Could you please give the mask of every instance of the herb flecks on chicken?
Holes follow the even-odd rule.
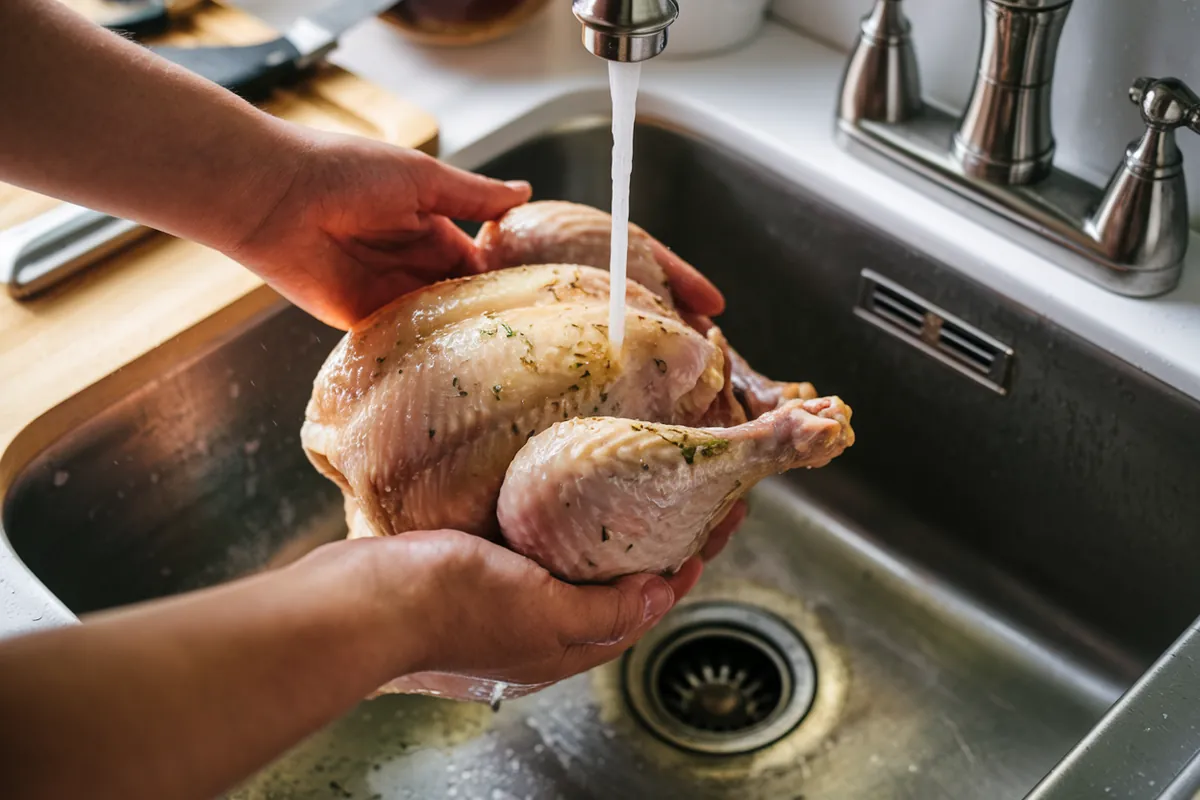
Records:
[[[628,282],[625,345],[614,359],[607,341],[608,272],[608,215],[594,209],[562,203],[533,203],[483,228],[478,241],[494,272],[440,283],[404,296],[360,324],[339,343],[317,377],[301,437],[312,462],[344,490],[351,537],[391,535],[419,529],[454,528],[502,540],[567,580],[595,581],[643,570],[670,572],[695,553],[731,504],[765,476],[801,466],[823,466],[853,442],[849,408],[837,398],[817,398],[810,384],[773,382],[754,372],[729,346],[716,326],[701,334],[677,314],[645,233],[631,225],[630,275],[648,283]],[[543,263],[565,257],[579,264]]]

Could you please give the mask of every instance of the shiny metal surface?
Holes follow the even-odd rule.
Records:
[[[715,755],[735,755],[751,752],[785,738],[805,717],[814,704],[818,682],[815,660],[797,627],[759,608],[737,603],[694,603],[677,610],[643,638],[623,663],[623,683],[631,708],[642,722],[663,739],[687,750]]]
[[[403,696],[369,700],[233,792],[233,797],[546,798],[919,798],[925,800],[1022,797],[1055,765],[1200,610],[1197,461],[1200,444],[1200,405],[955,271],[891,239],[754,161],[670,128],[648,123],[638,127],[631,217],[712,276],[730,301],[721,325],[747,358],[768,374],[805,378],[853,402],[861,436],[852,455],[827,468],[765,482],[751,496],[750,519],[687,602],[735,602],[766,610],[801,632],[817,664],[817,691],[805,719],[781,741],[752,753],[721,758],[688,753],[651,734],[629,710],[618,663],[499,708]],[[339,492],[309,466],[296,440],[312,377],[338,335],[289,306],[239,331],[65,434],[21,470],[4,501],[3,530],[24,562],[77,613],[208,585],[284,562],[344,532]],[[988,391],[854,315],[862,269],[872,269],[1012,348],[1016,354],[1007,396]],[[540,195],[605,205],[609,190],[609,119],[574,119],[480,166],[493,177],[530,179]]]
[[[905,342],[970,379],[1002,395],[1007,394],[1014,354],[1011,348],[980,330],[872,270],[864,269],[861,274],[861,290],[854,311],[856,315]]]
[[[0,283],[4,284],[10,296],[20,298],[33,296],[155,231],[144,226],[69,203],[62,203],[24,223],[0,231]]]
[[[1133,800],[1193,800],[1200,795],[1200,711],[1197,707],[1196,687],[1200,685],[1200,620],[1190,627],[1084,739],[1029,796],[1027,800],[1071,800],[1095,797],[1118,797]]]
[[[1177,79],[1141,79],[1134,85],[1135,102],[1141,102],[1140,85],[1150,86],[1149,114],[1142,108],[1148,132],[1134,144],[1105,189],[1052,167],[1054,141],[1051,129],[1050,95],[1056,46],[1071,0],[982,0],[985,28],[975,85],[965,111],[957,117],[913,100],[909,85],[916,87],[914,62],[907,34],[886,47],[873,40],[866,25],[889,6],[893,30],[908,31],[896,0],[877,0],[847,65],[837,112],[838,135],[842,146],[906,181],[916,179],[963,213],[1005,229],[1025,245],[1110,291],[1137,298],[1167,293],[1178,284],[1189,237],[1186,191],[1172,127],[1196,127],[1196,111],[1188,111],[1187,90]],[[1174,113],[1178,115],[1172,125],[1164,122]]]
[[[862,21],[859,35],[847,67],[840,92],[839,118],[894,123],[905,121],[920,113],[923,107],[918,68],[911,38],[911,25],[902,12],[901,0],[878,0],[871,11]]]
[[[340,35],[352,27],[382,12],[395,3],[387,0],[329,0],[324,6],[301,19],[308,28],[323,30],[330,41],[330,47]],[[300,48],[305,55],[311,55],[311,51]],[[285,35],[293,39],[290,30]],[[301,39],[308,38],[302,34]]]
[[[1057,45],[1073,0],[1049,0],[1037,3],[1011,3],[1004,0],[983,0],[983,39],[974,86],[953,141],[953,156],[965,174],[1002,184],[1030,184],[1045,178],[1051,169],[1055,144],[1052,132],[1050,97]]]
[[[1123,262],[1140,263],[1151,269],[1168,269],[1182,260],[1186,252],[1189,217],[1186,181],[1183,172],[1183,157],[1174,138],[1178,127],[1200,132],[1200,98],[1178,79],[1138,78],[1131,88],[1130,99],[1139,109],[1147,131],[1130,145],[1123,161],[1111,178],[1097,209],[1084,223],[1085,230],[1107,251]]]
[[[669,27],[677,18],[679,11],[675,0],[573,0],[573,12],[583,26],[582,37],[584,47],[593,54],[607,60],[623,62],[641,62],[660,54],[666,47]]]

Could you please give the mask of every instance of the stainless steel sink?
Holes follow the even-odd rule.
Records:
[[[1200,405],[1037,315],[911,249],[758,163],[670,125],[647,118],[638,127],[632,217],[710,275],[729,297],[723,328],[747,357],[770,376],[810,380],[854,406],[858,444],[829,468],[767,482],[752,494],[750,520],[692,597],[629,659],[499,708],[401,696],[366,702],[247,782],[234,797],[569,798],[1019,798],[1025,796],[1198,612]],[[306,462],[296,438],[312,377],[338,335],[291,307],[280,307],[63,435],[23,469],[4,502],[3,527],[18,556],[74,612],[81,613],[224,581],[283,562],[343,533],[338,492]],[[562,119],[478,167],[490,175],[531,179],[539,196],[607,205],[609,137],[605,120],[587,115]],[[690,677],[732,703],[754,695],[754,719],[730,722],[717,703],[705,715],[673,695]],[[1011,363],[993,387],[978,378],[979,356],[1011,351]],[[944,327],[906,332],[905,313],[924,304],[941,311]],[[773,740],[744,739],[771,726]],[[864,284],[864,269],[884,280]],[[893,294],[872,299],[878,284]]]

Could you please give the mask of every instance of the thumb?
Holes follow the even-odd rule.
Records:
[[[624,577],[612,585],[575,587],[568,594],[570,600],[558,604],[561,613],[563,637],[566,644],[610,646],[621,644],[634,637],[672,608],[676,600],[674,591],[667,581],[656,575],[640,574]]]
[[[495,219],[511,208],[524,203],[530,199],[532,192],[529,182],[513,181],[503,182],[455,168],[431,158],[426,163],[424,179],[428,182],[422,195],[426,200],[423,211],[461,220],[484,221]]]

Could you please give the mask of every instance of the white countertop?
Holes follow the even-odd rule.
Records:
[[[646,63],[641,83],[645,94],[670,97],[673,107],[689,106],[718,118],[727,132],[784,173],[862,215],[892,234],[1061,324],[1194,397],[1200,397],[1200,235],[1194,233],[1183,281],[1176,291],[1153,300],[1128,299],[1107,292],[953,210],[844,153],[833,139],[833,109],[845,55],[771,22],[751,45],[724,55],[699,59],[673,59],[668,55]],[[549,100],[582,88],[605,89],[607,78],[603,63],[586,53],[580,45],[578,27],[565,2],[560,2],[506,40],[470,48],[432,48],[413,45],[392,26],[374,19],[346,35],[333,60],[430,110],[441,123],[441,154],[452,159],[458,151]],[[280,27],[318,1],[249,0],[245,7]]]

